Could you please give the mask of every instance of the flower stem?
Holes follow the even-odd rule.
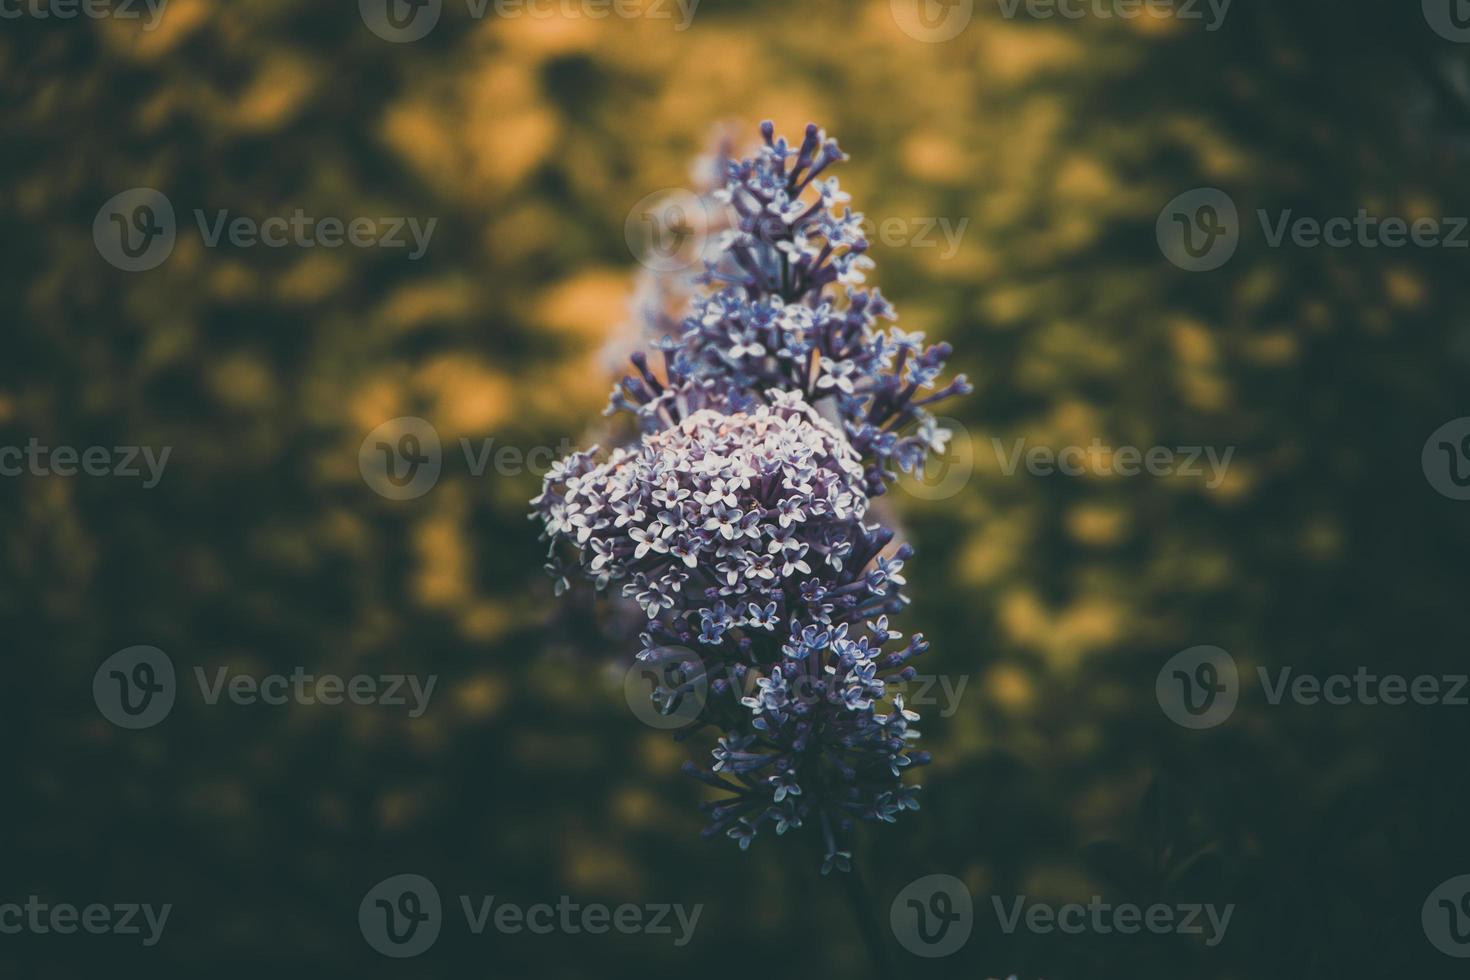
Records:
[[[834,871],[832,876],[821,876],[824,882],[833,876],[840,879],[841,887],[853,916],[856,928],[868,952],[873,974],[883,980],[900,977],[885,940],[885,931],[876,912],[876,908],[858,862],[854,860],[852,870],[847,872]],[[805,837],[815,855],[822,854],[822,843],[814,833]]]
[[[881,978],[891,978],[899,976],[891,957],[882,926],[876,913],[871,894],[867,887],[860,868],[855,863],[853,870],[847,873],[837,872],[842,881],[844,890],[870,957],[874,973]]]

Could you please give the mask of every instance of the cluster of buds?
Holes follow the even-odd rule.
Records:
[[[558,593],[575,573],[634,599],[648,617],[639,657],[669,681],[654,699],[667,708],[693,690],[708,692],[696,722],[679,737],[713,727],[719,734],[710,766],[686,765],[688,772],[722,793],[706,805],[709,834],[724,833],[745,848],[767,826],[778,834],[810,825],[820,836],[824,872],[850,868],[850,832],[857,821],[892,822],[904,809],[917,809],[916,786],[903,783],[904,769],[928,762],[927,753],[911,751],[917,717],[889,687],[913,678],[911,659],[927,649],[920,633],[901,646],[888,618],[904,608],[902,567],[912,551],[888,527],[865,523],[870,499],[946,444],[926,405],[969,389],[963,376],[931,393],[950,348],[878,323],[894,314],[879,292],[860,289],[870,262],[858,214],[831,210],[848,197],[823,172],[844,155],[812,125],[794,150],[765,123],[763,148],[752,158],[726,162],[725,182],[715,197],[731,210],[731,221],[681,324],[658,342],[664,361],[660,377],[641,353],[632,358],[636,371],[615,389],[610,409],[631,409],[641,422],[642,439],[598,463],[596,449],[568,457],[549,472],[532,516],[543,522]]]

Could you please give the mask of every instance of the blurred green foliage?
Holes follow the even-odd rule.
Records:
[[[655,936],[444,938],[411,972],[515,977],[861,975],[868,967],[841,895],[794,842],[762,840],[748,853],[698,838],[697,789],[676,771],[686,750],[636,722],[623,703],[617,663],[628,655],[587,598],[552,599],[526,509],[536,475],[471,477],[452,447],[462,437],[524,448],[587,441],[611,379],[603,349],[625,320],[636,267],[622,234],[629,207],[651,191],[685,184],[720,123],[744,139],[768,116],[787,134],[815,119],[849,151],[843,183],[870,218],[969,220],[959,249],[876,246],[874,275],[908,327],[951,341],[978,391],[956,408],[974,475],[959,496],[933,502],[897,490],[889,500],[918,548],[904,629],[931,636],[925,670],[968,679],[955,714],[927,713],[924,811],[867,838],[863,862],[882,923],[896,891],[923,873],[954,873],[977,895],[977,935],[946,961],[903,960],[905,976],[1097,978],[1432,976],[1447,967],[1421,935],[1419,905],[1438,881],[1465,870],[1465,709],[1267,707],[1255,667],[1445,673],[1464,665],[1466,509],[1432,492],[1417,463],[1427,434],[1465,410],[1470,341],[1463,251],[1268,248],[1253,214],[1463,216],[1470,110],[1465,54],[1429,32],[1414,3],[1236,2],[1220,31],[1176,19],[1008,21],[988,2],[953,42],[925,45],[901,33],[887,2],[705,2],[686,32],[663,20],[472,18],[456,2],[424,41],[390,45],[367,31],[351,4],[171,0],[156,31],[119,21],[6,21],[0,40],[4,333],[0,367],[0,444],[173,446],[173,460],[156,490],[122,479],[0,479],[0,603],[10,647],[6,717],[15,770],[5,783],[3,897],[176,903],[161,947],[138,954],[103,937],[0,937],[0,963],[46,962],[45,976],[81,976],[83,959],[174,975],[361,975],[391,968],[356,933],[357,901],[387,874],[425,873],[449,896],[705,903],[697,940],[682,950]],[[180,706],[159,728],[126,733],[103,722],[89,698],[93,670],[112,651],[141,642],[165,649],[179,668],[438,673],[435,707],[417,721],[388,710]],[[1093,895],[1237,903],[1229,939],[1213,950],[1186,939],[1002,935],[989,912],[988,894],[1068,900]],[[193,208],[264,218],[300,208],[317,215],[439,217],[422,261],[386,249],[204,248]],[[1228,480],[1005,475],[992,444],[1235,446]],[[1172,653],[1205,642],[1229,649],[1246,679],[1237,716],[1206,733],[1175,728],[1154,702],[1154,674]],[[1153,222],[1174,195],[1202,184],[1228,190],[1244,216],[1241,249],[1223,270],[1191,275],[1159,255]],[[357,449],[368,430],[401,414],[429,418],[449,448],[440,484],[415,502],[384,501],[358,475]],[[102,262],[89,233],[101,202],[134,185],[163,189],[179,212],[179,244],[159,269],[130,275]]]

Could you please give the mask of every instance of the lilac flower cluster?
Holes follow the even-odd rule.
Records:
[[[851,530],[866,512],[862,466],[841,433],[815,413],[797,392],[770,391],[770,404],[732,415],[702,408],[671,428],[646,437],[635,449],[617,449],[607,463],[593,466],[587,454],[572,456],[548,476],[549,492],[541,498],[548,533],[573,540],[586,558],[586,570],[600,589],[624,578],[623,594],[634,598],[651,619],[685,605],[686,593],[717,604],[703,610],[705,642],[715,643],[732,625],[774,629],[800,597],[789,589],[800,576],[813,574],[809,559],[839,572],[852,549]]]
[[[617,584],[648,616],[639,658],[671,680],[655,697],[668,706],[692,691],[707,691],[695,731],[712,726],[720,735],[709,768],[686,763],[686,770],[724,795],[707,804],[709,834],[724,833],[744,847],[767,825],[778,833],[811,825],[823,850],[823,871],[850,868],[849,834],[857,821],[893,822],[904,809],[917,809],[916,786],[903,785],[904,769],[929,762],[927,753],[910,750],[918,718],[888,686],[913,678],[912,660],[928,647],[919,633],[900,646],[888,619],[906,606],[902,568],[913,550],[884,526],[865,524],[869,503],[900,470],[915,470],[946,438],[924,406],[969,388],[962,377],[924,398],[917,392],[933,387],[950,348],[876,323],[894,314],[879,292],[857,289],[871,264],[858,228],[862,216],[830,209],[847,199],[833,178],[817,179],[842,153],[813,126],[794,151],[766,125],[764,146],[754,158],[726,163],[726,182],[717,195],[732,211],[730,226],[676,335],[664,337],[662,379],[640,353],[632,358],[637,371],[614,392],[613,407],[635,411],[645,432],[639,442],[597,463],[595,450],[571,455],[549,472],[532,516],[543,521],[558,593],[578,571],[602,591]]]
[[[614,392],[610,410],[631,408],[650,429],[669,424],[667,403],[688,381],[710,381],[744,393],[772,387],[800,391],[810,404],[831,400],[854,448],[868,461],[869,496],[879,496],[898,471],[913,472],[929,452],[943,452],[947,435],[926,409],[937,400],[971,391],[964,375],[930,393],[952,348],[946,343],[925,346],[923,333],[879,328],[879,320],[895,320],[894,310],[878,289],[861,289],[872,263],[861,229],[863,214],[833,207],[849,200],[834,177],[819,179],[830,165],[846,157],[812,124],[798,150],[775,138],[770,122],[761,125],[766,146],[755,157],[726,163],[726,181],[712,196],[728,208],[729,225],[701,280],[711,289],[696,297],[677,334],[662,341],[669,383],[666,387],[652,378],[645,363]],[[843,288],[841,299],[831,295],[837,285]]]

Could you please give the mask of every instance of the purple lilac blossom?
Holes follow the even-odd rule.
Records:
[[[870,497],[882,494],[897,470],[913,472],[930,452],[942,452],[946,433],[935,425],[927,407],[946,397],[971,391],[964,374],[932,392],[951,349],[947,343],[925,345],[923,333],[878,326],[897,317],[880,290],[861,288],[873,263],[861,230],[863,214],[834,207],[849,200],[834,177],[818,178],[845,155],[812,124],[798,150],[775,137],[770,122],[761,125],[766,145],[752,158],[726,162],[726,182],[713,196],[727,207],[730,227],[722,233],[717,259],[707,262],[702,280],[709,290],[695,298],[676,335],[667,335],[659,344],[666,361],[666,383],[653,378],[645,361],[634,360],[639,372],[615,388],[609,410],[631,409],[649,429],[670,424],[667,404],[688,382],[711,381],[742,393],[774,388],[800,391],[813,406],[830,401],[853,446],[867,461]]]
[[[726,162],[725,184],[715,195],[730,211],[730,224],[681,325],[658,343],[665,369],[659,378],[641,352],[631,358],[637,371],[615,389],[610,408],[634,411],[644,432],[639,442],[597,463],[597,449],[574,454],[553,467],[533,505],[551,543],[549,569],[561,593],[574,573],[635,600],[648,618],[638,658],[678,679],[655,697],[666,705],[701,683],[709,692],[697,725],[678,737],[711,727],[720,734],[711,767],[686,763],[686,771],[727,795],[706,805],[709,835],[724,833],[745,849],[762,829],[814,828],[823,849],[823,871],[850,869],[850,834],[857,821],[893,822],[904,809],[917,809],[916,787],[903,784],[904,769],[929,762],[928,753],[910,750],[918,715],[887,687],[913,678],[910,660],[928,648],[920,633],[901,646],[888,618],[907,606],[902,569],[913,550],[882,525],[865,523],[869,504],[900,471],[913,471],[948,438],[925,408],[940,398],[969,391],[963,375],[930,395],[950,348],[877,323],[895,315],[879,292],[860,288],[871,262],[856,213],[830,210],[847,199],[834,178],[817,178],[844,155],[812,125],[794,150],[765,123],[765,144],[754,158]]]

